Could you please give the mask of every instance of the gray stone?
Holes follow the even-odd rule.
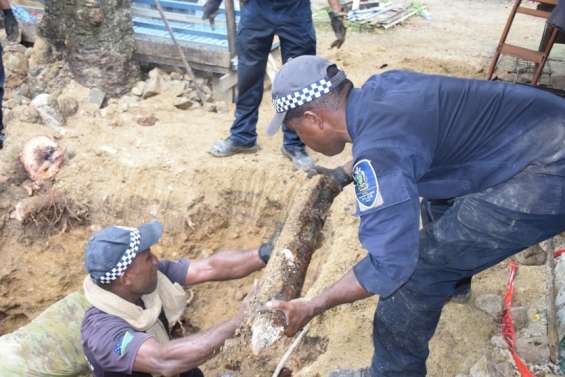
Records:
[[[514,307],[511,309],[511,313],[515,330],[518,331],[526,327],[528,323],[528,309],[525,307]]]
[[[217,111],[217,107],[215,103],[206,103],[204,106],[204,107],[207,112],[211,112],[216,113]]]
[[[135,96],[140,97],[143,95],[146,83],[142,81],[140,81],[136,83],[136,85],[132,88],[131,93]]]
[[[550,354],[549,351],[548,340],[546,336],[539,336],[537,337],[531,337],[527,338],[523,337],[518,338],[516,342],[516,350],[518,354],[526,363],[537,364],[545,364],[549,363],[549,358]]]
[[[542,265],[545,263],[547,254],[545,252],[540,246],[534,245],[519,253],[514,257],[520,264],[525,265]]]
[[[50,100],[48,94],[43,93],[37,96],[33,99],[31,103],[33,107],[37,110],[44,124],[51,126],[59,127],[64,124],[64,120],[61,114],[55,109],[49,105]]]
[[[193,101],[190,99],[183,97],[179,97],[175,100],[174,105],[175,107],[182,110],[186,110],[192,107],[193,105]]]
[[[183,80],[183,74],[182,74],[178,72],[171,72],[170,76],[171,80]]]
[[[491,336],[490,342],[492,345],[498,348],[505,349],[507,348],[507,344],[503,337],[500,335],[496,335],[492,337]]]
[[[361,369],[338,369],[333,371],[329,373],[328,377],[371,377],[370,369],[368,368],[365,368]]]
[[[485,294],[477,297],[475,301],[475,306],[482,311],[488,314],[495,319],[499,319],[502,313],[503,307],[503,301],[501,297],[497,295],[493,294]]]
[[[161,81],[161,92],[170,96],[178,97],[184,94],[185,90],[186,83],[182,81],[172,80],[170,81]]]
[[[162,79],[159,77],[151,77],[145,84],[142,97],[145,99],[155,96],[161,93],[162,91]]]
[[[98,88],[94,88],[89,91],[88,98],[88,102],[96,106],[97,109],[101,108],[106,98],[106,93]]]
[[[40,114],[34,106],[30,105],[21,105],[15,107],[6,117],[6,122],[8,123],[14,120],[29,123],[39,123],[41,120]]]
[[[5,53],[3,58],[4,60],[4,64],[6,71],[15,74],[22,76],[27,76],[28,72],[28,60],[24,52],[18,51],[9,51],[9,53]]]
[[[78,101],[74,97],[68,96],[59,96],[57,99],[57,105],[60,112],[65,119],[77,113],[79,106]]]
[[[154,68],[149,72],[148,77],[151,79],[157,79],[155,78],[162,79],[166,79],[168,75],[167,74],[166,72],[159,68]]]
[[[481,357],[477,363],[471,367],[470,372],[470,377],[514,377],[514,371],[512,365],[509,363],[504,361],[502,362],[496,362],[490,355],[486,355]]]

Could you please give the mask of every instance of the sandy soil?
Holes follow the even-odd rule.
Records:
[[[286,212],[294,194],[307,179],[304,173],[295,171],[280,153],[281,134],[269,139],[263,131],[272,113],[266,93],[258,127],[260,150],[257,154],[221,159],[212,158],[207,151],[214,141],[227,135],[233,108],[227,113],[210,113],[200,108],[182,111],[173,108],[171,96],[161,95],[142,101],[128,97],[119,101],[129,103],[129,110],[121,115],[126,120],[116,124],[116,115],[84,108],[68,121],[62,137],[47,127],[19,122],[8,124],[8,145],[0,154],[0,259],[0,335],[26,323],[53,302],[80,287],[83,275],[82,256],[84,244],[92,231],[112,223],[134,225],[151,218],[159,218],[165,225],[166,235],[155,251],[162,257],[173,258],[206,256],[221,248],[237,249],[255,247],[269,235]],[[392,30],[372,33],[349,31],[346,45],[338,51],[328,49],[333,37],[325,22],[318,27],[319,53],[339,63],[358,86],[372,74],[388,69],[406,69],[465,77],[483,78],[509,10],[509,2],[498,1],[456,0],[427,0],[431,22],[417,17]],[[31,226],[23,227],[8,217],[16,202],[27,196],[21,185],[26,178],[16,158],[24,142],[34,135],[54,135],[66,149],[68,158],[54,185],[75,201],[89,205],[91,225],[74,228],[63,234],[42,236]],[[305,346],[300,347],[295,376],[326,376],[332,369],[368,366],[372,353],[372,321],[376,297],[331,310],[313,321]],[[489,338],[498,332],[498,324],[471,305],[448,304],[432,343],[428,368],[430,377],[451,377],[468,370],[490,347]],[[324,240],[312,260],[303,293],[310,296],[330,285],[366,254],[357,239],[358,220],[354,216],[353,190],[349,186],[334,202],[323,232]],[[206,284],[193,288],[194,298],[186,315],[194,330],[207,328],[233,314],[259,272],[240,281]],[[515,302],[534,308],[543,308],[544,272],[540,267],[521,267]],[[475,277],[474,294],[503,293],[507,272],[503,264]],[[522,26],[512,34],[513,42],[534,47],[543,27],[537,20],[520,19]],[[347,151],[332,159],[313,153],[316,162],[333,166],[350,159]],[[159,120],[153,127],[141,127],[135,123],[135,117],[153,115]],[[565,63],[553,62],[554,82],[559,84]],[[80,100],[84,98],[85,90],[71,86],[67,91]],[[211,377],[221,374],[212,363],[204,367]],[[557,46],[553,56],[558,59],[565,58],[565,47]],[[513,62],[506,59],[501,72],[506,78]],[[308,344],[315,344],[318,350],[314,353]],[[280,353],[268,357],[280,358]]]

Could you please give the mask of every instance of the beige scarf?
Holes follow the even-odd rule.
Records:
[[[149,333],[161,344],[168,342],[170,338],[162,322],[158,319],[162,309],[163,309],[168,322],[171,327],[179,321],[186,307],[186,295],[183,288],[177,283],[172,283],[165,275],[158,271],[158,282],[157,287],[152,293],[142,296],[142,300],[146,308],[144,309],[100,287],[88,276],[85,278],[83,286],[85,296],[89,303],[98,309],[108,314],[116,316],[124,320],[136,330]]]

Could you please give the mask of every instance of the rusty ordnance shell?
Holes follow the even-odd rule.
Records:
[[[273,299],[285,301],[299,297],[313,252],[317,246],[320,234],[329,209],[334,199],[340,191],[335,181],[324,176],[316,176],[307,182],[297,195],[288,214],[287,219],[277,240],[271,257],[260,282],[255,305],[255,310],[247,322],[250,328],[252,349],[255,354],[270,346],[283,336],[285,325],[285,319],[283,314],[279,312],[268,312],[259,310],[267,302]]]

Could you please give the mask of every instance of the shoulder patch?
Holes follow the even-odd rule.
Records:
[[[356,197],[360,212],[363,212],[378,207],[383,204],[382,196],[380,190],[378,179],[370,160],[366,159],[359,160],[354,166],[352,174],[355,188]]]
[[[124,355],[127,349],[127,346],[130,344],[134,337],[133,336],[129,331],[126,331],[123,336],[119,338],[115,345],[114,350],[114,352],[120,356]]]

